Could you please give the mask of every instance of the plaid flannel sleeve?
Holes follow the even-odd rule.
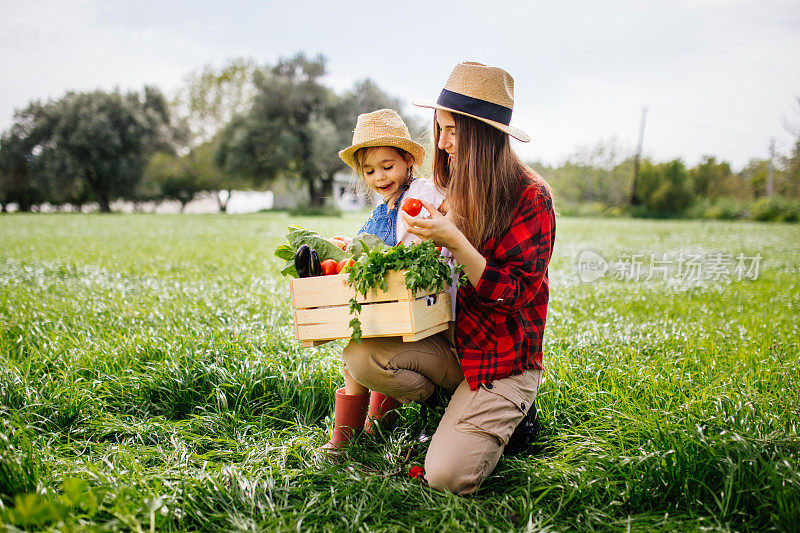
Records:
[[[487,266],[475,289],[480,305],[506,312],[515,312],[529,303],[539,290],[548,268],[555,234],[555,219],[550,196],[538,198],[519,213],[497,247],[495,255],[502,264],[496,263],[487,257]]]

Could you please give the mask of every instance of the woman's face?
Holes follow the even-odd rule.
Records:
[[[437,145],[438,148],[448,153],[451,163],[455,162],[457,151],[457,140],[455,128],[455,123],[452,114],[447,111],[436,109],[436,121],[440,129],[440,133]]]
[[[379,193],[386,199],[398,192],[408,178],[408,170],[409,164],[397,150],[391,147],[376,147],[367,150],[363,157],[361,164],[363,178],[370,189]]]

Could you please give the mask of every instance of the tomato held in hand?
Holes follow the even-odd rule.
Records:
[[[345,258],[338,263],[337,268],[337,273],[344,273],[349,271],[352,266],[355,262],[352,258]]]
[[[402,210],[406,212],[410,216],[414,217],[418,215],[422,209],[422,205],[420,200],[415,198],[407,198],[402,205]]]
[[[321,263],[322,271],[323,275],[333,275],[337,274],[338,264],[335,260],[331,259],[327,259]]]

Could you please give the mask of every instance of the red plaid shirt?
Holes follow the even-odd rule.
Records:
[[[456,322],[456,346],[467,382],[474,391],[479,385],[520,373],[528,369],[542,369],[542,342],[545,325],[549,295],[548,267],[555,238],[555,218],[552,199],[548,191],[538,183],[532,182],[523,192],[509,229],[501,237],[489,239],[479,251],[487,260],[486,268],[476,288],[469,284],[458,290],[458,306]]]

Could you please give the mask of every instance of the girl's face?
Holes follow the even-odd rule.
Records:
[[[394,147],[376,147],[367,150],[361,162],[362,174],[365,181],[369,188],[381,194],[384,198],[391,198],[406,182],[409,172],[410,160],[406,160]]]
[[[457,151],[457,140],[455,128],[455,123],[452,114],[447,111],[436,109],[436,121],[440,129],[440,133],[437,146],[441,150],[447,152],[451,163],[455,163]]]

